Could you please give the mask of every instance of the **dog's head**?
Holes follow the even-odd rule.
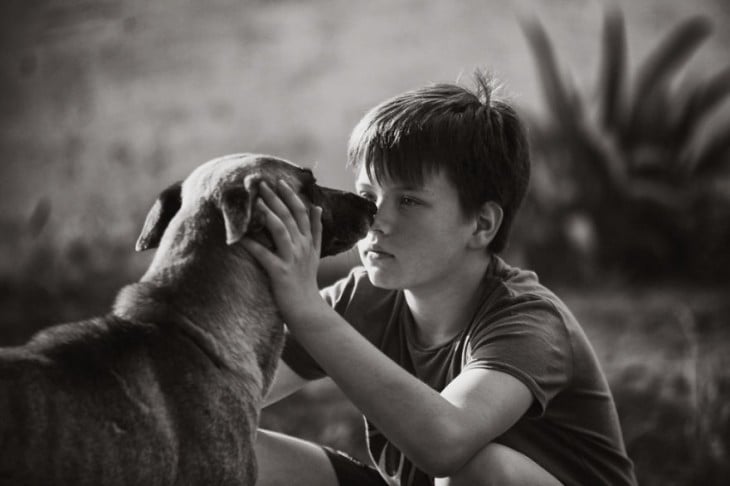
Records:
[[[181,213],[204,215],[200,219],[209,219],[211,214],[219,214],[224,223],[225,233],[220,235],[228,245],[236,244],[245,234],[270,244],[270,238],[255,207],[261,181],[275,189],[278,180],[283,180],[296,191],[307,205],[317,205],[322,207],[322,241],[321,256],[334,255],[350,248],[365,235],[373,220],[376,208],[372,202],[351,193],[319,186],[310,170],[272,156],[249,154],[235,154],[212,160],[195,169],[185,181],[174,184],[163,191],[149,212],[136,245],[138,251],[158,247],[170,222]]]

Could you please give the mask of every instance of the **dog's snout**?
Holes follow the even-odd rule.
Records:
[[[332,255],[346,250],[352,247],[355,243],[366,235],[369,228],[373,223],[377,208],[374,203],[353,193],[327,188],[320,188],[322,197],[322,204],[325,209],[325,214],[323,218],[323,235],[322,256]]]
[[[377,212],[377,207],[375,203],[367,199],[357,195],[353,194],[347,194],[348,198],[352,201],[353,205],[357,207],[357,209],[361,210],[367,213],[371,219],[374,217]]]
[[[378,209],[376,204],[372,201],[362,198],[361,198],[364,202],[364,204],[368,213],[371,217],[374,217],[377,212]]]
[[[369,223],[370,226],[374,223],[374,219],[377,212],[377,205],[373,202],[366,199],[363,199],[365,202],[366,209]]]
[[[329,188],[319,187],[319,199],[314,202],[320,204],[326,201],[330,203],[332,207],[347,207],[349,211],[353,211],[357,213],[361,212],[373,217],[377,211],[377,206],[371,201],[353,193]]]

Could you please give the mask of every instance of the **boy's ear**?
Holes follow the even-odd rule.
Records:
[[[476,228],[472,236],[470,248],[486,248],[496,236],[502,223],[503,217],[503,211],[500,205],[493,201],[487,201],[481,207],[476,216]]]

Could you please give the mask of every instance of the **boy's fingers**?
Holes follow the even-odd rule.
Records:
[[[258,209],[261,211],[265,219],[265,224],[271,235],[274,241],[278,255],[284,259],[289,259],[291,255],[292,242],[289,228],[280,218],[277,214],[274,213],[268,205],[259,199],[256,204]]]
[[[293,235],[301,231],[298,224],[293,215],[291,210],[274,191],[269,185],[264,182],[261,185],[260,193],[266,204],[269,208],[285,226],[291,235]]]
[[[321,220],[322,212],[322,208],[318,206],[312,206],[310,213],[310,219],[311,231],[314,245],[317,255],[319,256],[321,252],[322,230],[322,224]]]
[[[278,182],[281,197],[288,207],[301,233],[306,236],[310,235],[311,228],[308,211],[301,199],[294,191],[288,183],[281,178]]]
[[[277,261],[275,255],[265,247],[256,241],[248,237],[244,237],[241,241],[243,245],[265,269],[267,273],[271,273],[275,271]]]

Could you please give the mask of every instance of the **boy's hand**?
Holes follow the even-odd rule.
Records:
[[[309,211],[297,194],[283,181],[278,181],[279,196],[265,182],[260,185],[260,198],[257,203],[257,207],[265,216],[265,225],[271,234],[276,248],[274,253],[249,237],[242,240],[245,247],[258,261],[269,275],[274,296],[284,319],[289,324],[296,323],[298,317],[305,315],[308,310],[322,303],[317,284],[317,271],[320,258],[322,226],[321,222],[322,208],[313,205]]]

